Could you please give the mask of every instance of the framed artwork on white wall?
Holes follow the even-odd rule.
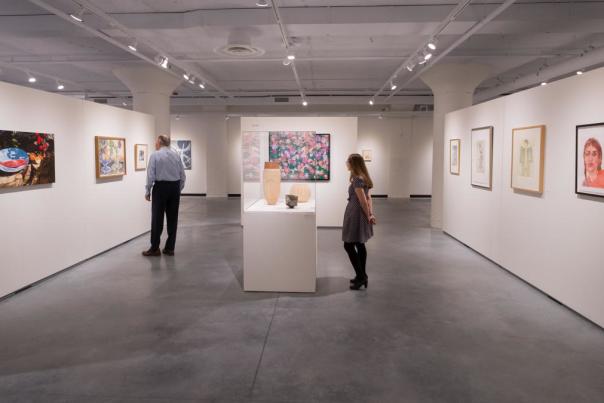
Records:
[[[372,160],[373,153],[371,149],[364,149],[366,150],[362,150],[362,154],[363,160],[367,162],[371,162]]]
[[[135,170],[139,171],[140,170],[146,170],[147,166],[148,152],[148,144],[135,144]]]
[[[576,138],[575,191],[576,194],[604,197],[604,169],[602,169],[604,138],[604,123],[581,125],[576,126]]]
[[[471,182],[472,186],[488,189],[492,189],[492,162],[493,140],[493,126],[489,126],[485,127],[477,128],[471,130]]]
[[[543,193],[544,166],[545,126],[537,125],[528,127],[516,128],[512,130],[512,150],[511,173],[511,187],[516,190],[538,193]]]
[[[460,156],[461,156],[460,152],[461,140],[459,139],[450,139],[450,174],[456,175],[460,175]]]

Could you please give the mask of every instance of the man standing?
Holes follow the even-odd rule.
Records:
[[[164,215],[166,215],[168,236],[163,253],[170,256],[174,255],[177,228],[180,193],[184,187],[186,178],[183,165],[178,153],[170,148],[170,138],[161,134],[157,139],[155,145],[157,151],[150,155],[147,171],[147,179],[145,199],[152,202],[151,248],[141,253],[145,256],[160,256],[160,240],[163,229]]]

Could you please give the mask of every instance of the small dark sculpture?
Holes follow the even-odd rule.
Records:
[[[298,203],[298,197],[297,195],[293,195],[287,194],[286,197],[286,205],[290,208],[294,208]]]

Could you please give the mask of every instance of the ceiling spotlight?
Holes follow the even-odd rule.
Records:
[[[580,70],[575,73],[578,75],[582,75],[583,73],[584,72]]]
[[[30,83],[34,83],[38,80],[35,77],[29,74],[28,75],[28,82]]]
[[[127,102],[123,101],[125,102],[122,102],[122,104],[124,107],[127,106]]]
[[[391,81],[390,86],[391,91],[394,91],[397,87],[397,86],[393,81],[392,83]]]
[[[424,56],[424,60],[428,61],[429,60],[432,58],[432,54],[430,53],[426,53]]]
[[[374,105],[374,103],[373,99],[370,99],[369,101],[369,105]]]
[[[282,64],[285,66],[289,66],[291,64],[291,60],[288,60],[287,58],[283,60]]]
[[[183,75],[184,79],[188,81],[190,77],[187,73],[184,73]]]
[[[295,60],[296,56],[295,58],[295,55],[291,54],[287,56],[287,59],[291,61]]]
[[[201,82],[200,81],[199,86],[201,89],[205,89],[205,84]]]
[[[83,22],[84,7],[80,7],[82,8],[75,14],[72,13],[68,15],[74,20],[81,23],[82,22]]]
[[[63,90],[65,88],[63,84],[61,83],[57,83],[57,90]]]
[[[414,65],[407,65],[406,68],[409,72],[412,72],[414,68]]]
[[[432,50],[436,50],[436,46],[435,41],[430,41],[427,46],[428,46],[428,48]]]
[[[305,100],[303,100],[302,105],[306,107],[308,104],[309,103]]]
[[[169,66],[169,60],[167,57],[163,56],[159,56],[159,57],[157,60],[158,63],[161,68],[167,69]]]
[[[426,63],[428,61],[425,59],[423,59],[417,63],[420,65],[422,65]]]
[[[256,1],[256,6],[261,7],[268,7],[269,5],[269,4],[268,0],[260,0]]]
[[[543,82],[539,85],[544,86],[548,84],[549,83],[545,82]]]
[[[128,47],[131,51],[136,52],[137,52],[137,43],[136,41],[128,45]]]

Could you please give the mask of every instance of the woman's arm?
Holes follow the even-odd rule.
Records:
[[[371,217],[371,215],[370,202],[368,201],[363,188],[359,187],[354,189],[361,206],[362,209],[366,216],[369,221]]]

